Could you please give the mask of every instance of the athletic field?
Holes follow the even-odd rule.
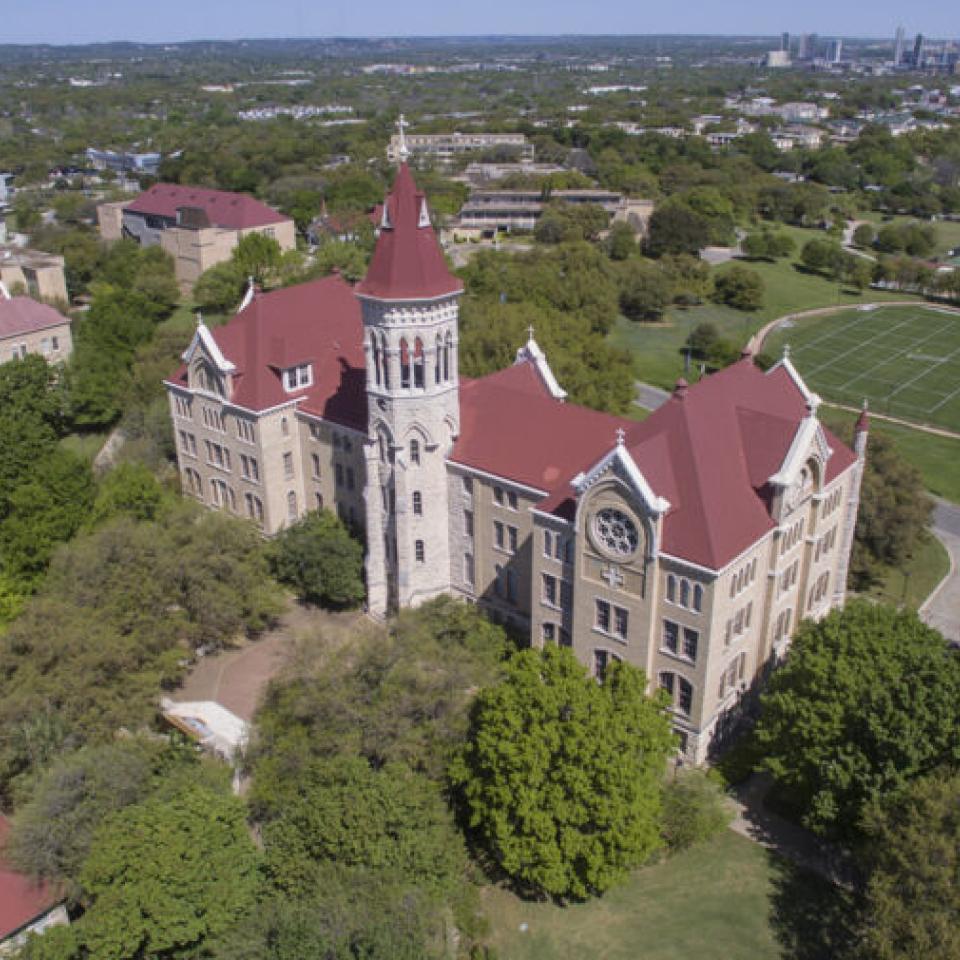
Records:
[[[865,397],[875,411],[960,432],[960,315],[930,306],[882,307],[872,310],[850,310],[830,316],[786,323],[772,332],[764,347],[764,352],[779,358],[785,344],[789,344],[791,360],[810,387],[826,399],[859,407]]]

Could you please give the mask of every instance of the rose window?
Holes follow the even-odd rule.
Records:
[[[636,525],[625,513],[613,508],[603,508],[594,517],[593,526],[595,537],[602,546],[611,553],[620,556],[629,556],[637,550],[639,543],[639,535]]]

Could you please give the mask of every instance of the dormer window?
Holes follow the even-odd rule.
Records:
[[[303,364],[295,367],[288,368],[283,371],[283,379],[284,387],[287,392],[293,392],[311,386],[313,382],[312,377],[312,364]]]

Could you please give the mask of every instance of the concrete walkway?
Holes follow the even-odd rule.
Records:
[[[634,384],[636,395],[633,403],[640,408],[652,411],[656,410],[666,402],[671,396],[670,392],[660,388],[637,380]]]
[[[944,579],[920,607],[919,614],[923,621],[941,632],[950,642],[960,644],[960,507],[942,499],[937,499],[930,531],[942,542],[950,557],[950,570]]]
[[[850,888],[856,883],[856,874],[852,859],[848,852],[837,846],[822,840],[809,831],[786,820],[764,806],[764,800],[773,783],[767,774],[754,774],[734,789],[733,804],[736,813],[730,829],[811,871],[816,872],[834,884]]]

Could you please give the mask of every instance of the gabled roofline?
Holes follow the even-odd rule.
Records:
[[[781,368],[785,370],[805,400],[812,413],[816,411],[821,402],[820,396],[810,391],[790,359],[789,347],[786,347],[782,358],[766,372],[767,376]]]
[[[462,282],[456,289],[443,293],[430,296],[425,296],[421,295],[413,297],[389,296],[379,296],[363,292],[355,287],[354,290],[355,296],[361,299],[384,303],[405,303],[434,302],[463,294],[464,290]]]
[[[790,447],[778,471],[769,478],[768,482],[774,485],[783,487],[791,484],[811,444],[815,442],[824,464],[828,461],[833,452],[827,441],[822,425],[812,410],[801,423],[795,434]]]
[[[445,463],[460,470],[513,487],[519,490],[533,494],[542,498],[548,496],[548,492],[498,474],[494,474],[479,468],[468,465],[447,457]]]
[[[565,400],[568,394],[560,386],[553,373],[547,360],[546,356],[533,337],[533,330],[531,326],[527,343],[517,351],[514,366],[526,362],[532,362],[540,378],[553,398],[561,401]]]
[[[669,501],[655,494],[632,457],[620,439],[612,450],[608,453],[588,471],[582,472],[572,479],[571,485],[579,497],[599,481],[612,465],[619,464],[629,480],[631,485],[649,511],[656,516],[664,514],[671,506]]]
[[[188,366],[201,343],[205,351],[211,358],[221,373],[226,374],[235,372],[236,366],[225,357],[213,337],[209,329],[204,323],[199,313],[196,332],[187,349],[182,355],[183,360]]]

